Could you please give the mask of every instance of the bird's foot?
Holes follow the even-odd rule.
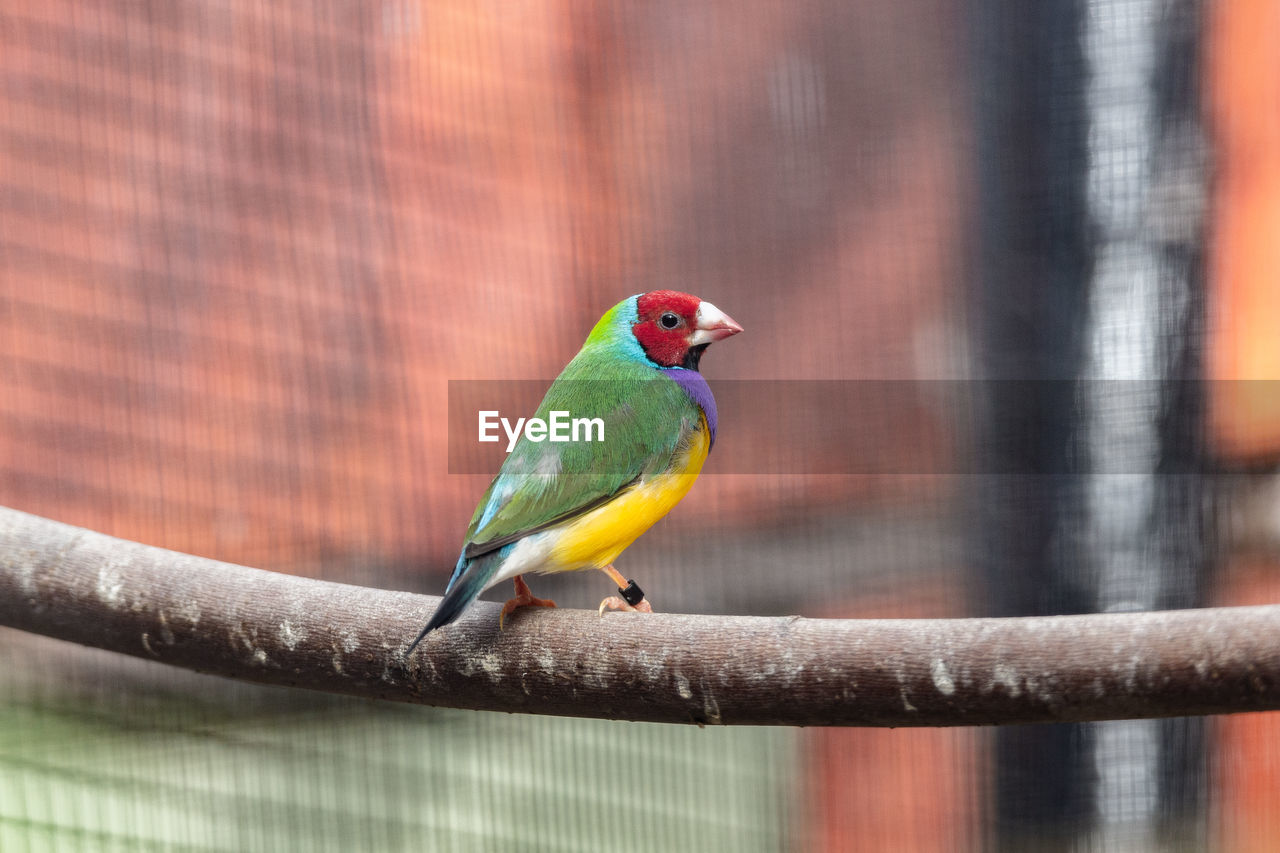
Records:
[[[645,598],[643,592],[634,580],[626,580],[612,565],[601,568],[601,571],[608,575],[618,587],[621,598],[617,596],[610,596],[601,601],[598,611],[601,616],[606,609],[649,613],[653,612],[651,605]]]
[[[653,612],[651,605],[647,600],[641,599],[637,604],[633,606],[617,596],[608,596],[601,602],[598,611],[601,616],[606,609],[613,610],[620,610],[649,613]]]
[[[533,596],[530,589],[521,576],[517,576],[513,579],[517,594],[505,603],[499,616],[499,627],[502,631],[505,618],[520,607],[531,606],[556,608],[555,602],[549,599],[544,599]]]

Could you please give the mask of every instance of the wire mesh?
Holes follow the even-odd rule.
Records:
[[[1268,4],[1146,0],[703,4],[118,2],[8,1],[0,18],[0,503],[131,539],[260,567],[387,587],[441,592],[488,474],[452,472],[451,381],[550,382],[606,308],[632,293],[669,286],[714,301],[748,330],[707,353],[702,372],[724,388],[718,443],[694,492],[621,558],[658,608],[693,612],[902,617],[1035,614],[1276,601],[1273,462],[1280,453],[1275,271],[1275,12]],[[1278,766],[1272,715],[983,731],[700,730],[389,707],[206,679],[3,631],[0,646],[0,849],[832,849],[1272,849],[1280,824],[1269,805]],[[535,592],[587,608],[613,590],[596,576],[538,578]]]

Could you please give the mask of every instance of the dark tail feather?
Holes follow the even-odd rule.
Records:
[[[405,653],[406,657],[410,655],[418,645],[431,631],[454,622],[478,596],[500,560],[487,558],[497,556],[496,552],[473,561],[463,574],[455,578],[455,582],[449,587],[439,605],[422,630]]]

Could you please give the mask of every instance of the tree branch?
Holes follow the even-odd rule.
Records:
[[[425,641],[407,661],[402,653],[439,599],[287,576],[152,548],[0,507],[0,624],[194,670],[257,682],[458,708],[697,724],[935,726],[1162,717],[1280,708],[1280,606],[1037,618],[926,620],[837,620],[610,613],[531,609],[518,612],[500,634],[496,605],[484,603]]]

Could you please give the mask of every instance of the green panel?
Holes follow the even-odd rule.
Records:
[[[792,730],[698,728],[437,710],[236,684],[41,641],[21,640],[23,648],[58,646],[52,666],[39,666],[6,644],[17,632],[0,634],[0,851],[124,850],[556,850],[747,851],[785,848],[797,737]],[[57,666],[89,657],[107,667]]]

